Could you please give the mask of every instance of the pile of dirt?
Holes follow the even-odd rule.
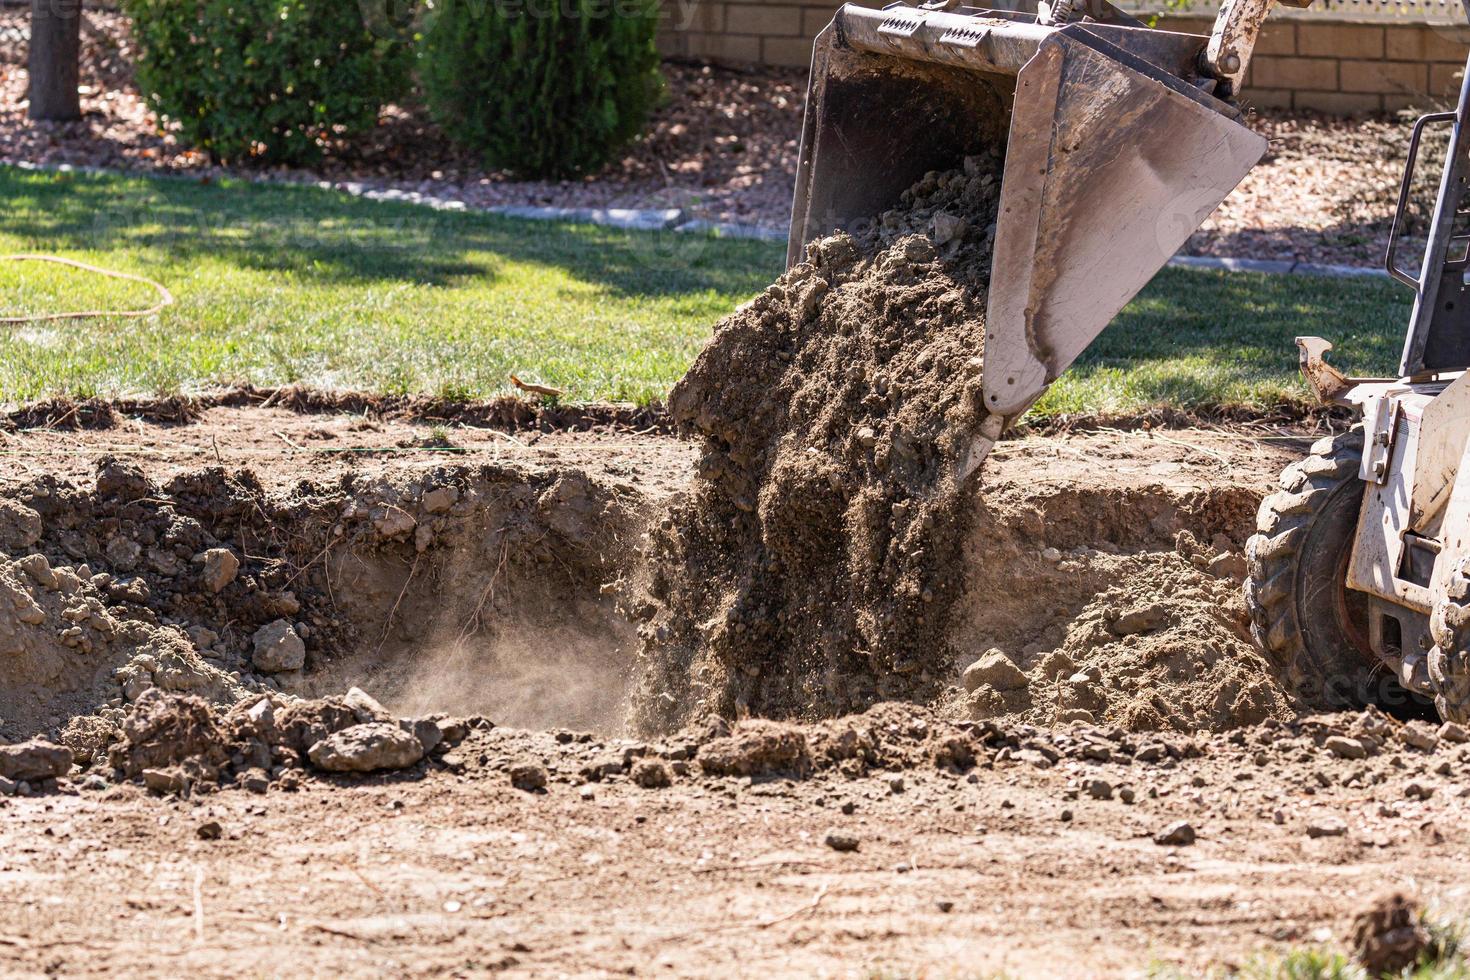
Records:
[[[1104,584],[1065,626],[1060,642],[1050,649],[1017,651],[993,649],[964,669],[965,710],[971,718],[1024,720],[1042,727],[1071,722],[1100,723],[1126,731],[1223,731],[1298,716],[1301,707],[1280,682],[1251,639],[1241,587],[1242,561],[1238,554],[1202,547],[1186,532],[1179,535],[1178,550],[1092,556],[1093,572]]]
[[[860,710],[880,699],[930,700],[948,672],[947,625],[964,577],[956,566],[973,508],[963,461],[986,416],[981,400],[980,369],[1001,160],[981,155],[952,171],[928,174],[871,223],[809,244],[806,259],[717,326],[715,336],[671,394],[670,411],[680,426],[704,440],[697,480],[654,531],[647,602],[640,608],[642,645],[636,724],[645,730],[670,730],[703,713],[811,718]]]

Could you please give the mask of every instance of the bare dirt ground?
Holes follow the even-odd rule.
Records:
[[[485,975],[1131,975],[1169,964],[1191,974],[1243,964],[1263,950],[1341,940],[1351,916],[1387,886],[1409,887],[1451,914],[1468,900],[1470,752],[1454,732],[1373,714],[1314,718],[1275,709],[1244,724],[1229,702],[1184,718],[1132,714],[1136,690],[1112,670],[1043,687],[1056,653],[1126,655],[1165,642],[1230,655],[1231,622],[1182,617],[1139,634],[1098,638],[1092,610],[1145,581],[1218,582],[1230,594],[1255,505],[1313,434],[1278,430],[1093,431],[1006,440],[996,449],[974,503],[982,514],[966,546],[979,566],[954,640],[968,661],[999,645],[1032,675],[1027,705],[978,701],[955,663],[947,695],[928,705],[885,703],[843,719],[718,723],[634,739],[596,691],[622,696],[634,643],[615,611],[642,522],[690,479],[694,447],[654,433],[499,431],[417,419],[259,408],[212,408],[183,426],[120,418],[109,430],[15,429],[0,435],[0,501],[40,508],[27,545],[117,624],[85,657],[121,659],[125,674],[60,680],[73,718],[49,718],[9,695],[0,715],[31,718],[29,733],[76,737],[76,718],[124,726],[105,756],[0,796],[0,971],[20,975]],[[395,772],[333,774],[277,745],[263,767],[199,754],[137,778],[138,754],[183,750],[140,729],[139,715],[206,692],[177,689],[180,662],[248,689],[230,722],[272,703],[282,732],[293,691],[334,694],[358,683],[394,712],[440,726],[421,760]],[[306,669],[268,672],[249,656],[251,630],[286,607],[305,630]],[[204,598],[190,560],[168,561],[162,546],[194,547],[196,533],[240,554],[236,579]],[[130,646],[192,625],[169,670],[157,649],[147,682]],[[1206,689],[1188,665],[1179,675],[1141,675],[1173,702]],[[460,636],[459,658],[439,657],[445,618]],[[43,486],[84,517],[73,523],[35,494]],[[312,559],[337,523],[342,554]],[[431,531],[423,548],[394,507]]]
[[[332,148],[314,172],[246,171],[249,176],[345,182],[452,197],[474,206],[521,205],[572,207],[681,207],[697,216],[784,229],[788,221],[806,87],[806,72],[792,69],[736,68],[669,62],[665,66],[670,98],[651,118],[647,134],[601,172],[579,181],[527,182],[485,171],[412,106],[390,107],[374,132]],[[1411,117],[1349,119],[1261,110],[1249,123],[1272,141],[1267,156],[1186,245],[1184,253],[1374,266],[1382,260],[1399,187]],[[115,13],[88,10],[84,35],[82,121],[63,124],[36,124],[26,120],[25,9],[0,11],[0,162],[86,165],[207,177],[221,172],[204,155],[182,146],[149,108],[134,85],[126,19]],[[1438,163],[1425,159],[1415,207],[1430,200]]]

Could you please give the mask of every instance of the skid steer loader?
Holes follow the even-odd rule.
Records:
[[[916,7],[897,2],[879,10],[846,4],[816,39],[794,198],[788,264],[801,260],[806,242],[880,213],[925,172],[953,167],[965,156],[1000,150],[1004,161],[987,308],[982,384],[988,416],[960,468],[963,476],[980,465],[1005,427],[1027,409],[1170,258],[1264,154],[1267,142],[1244,124],[1237,97],[1257,36],[1275,0],[1223,0],[1210,37],[1152,29],[1103,0],[1026,0],[1005,9],[984,9],[935,0]],[[1307,700],[1325,707],[1433,696],[1445,718],[1465,720],[1470,705],[1470,509],[1470,467],[1460,468],[1470,416],[1470,299],[1465,282],[1470,235],[1458,221],[1470,171],[1461,137],[1466,109],[1463,95],[1458,110],[1420,119],[1411,142],[1410,176],[1421,133],[1431,123],[1455,127],[1430,241],[1418,278],[1395,266],[1396,247],[1389,248],[1390,271],[1418,292],[1399,379],[1347,379],[1322,363],[1325,341],[1302,340],[1305,374],[1324,399],[1361,408],[1366,424],[1317,446],[1311,458],[1286,471],[1281,492],[1264,503],[1250,550],[1248,597],[1257,639]]]
[[[1470,468],[1465,457],[1470,433],[1470,192],[1470,67],[1469,63],[1456,110],[1420,116],[1413,128],[1385,261],[1388,273],[1416,293],[1397,378],[1349,378],[1323,360],[1331,344],[1317,337],[1297,338],[1303,374],[1321,402],[1355,408],[1363,421],[1343,434],[1320,440],[1307,458],[1284,471],[1280,490],[1261,503],[1257,532],[1248,543],[1247,599],[1257,640],[1289,680],[1311,701],[1330,708],[1373,703],[1391,706],[1431,700],[1443,720],[1470,723]],[[1450,126],[1447,152],[1425,244],[1416,268],[1405,269],[1401,254],[1414,174],[1423,135],[1430,126]]]

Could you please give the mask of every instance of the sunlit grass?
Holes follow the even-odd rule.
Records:
[[[475,399],[510,393],[509,373],[564,389],[567,401],[660,400],[706,341],[715,322],[779,273],[784,250],[779,244],[522,221],[357,199],[316,188],[186,180],[57,175],[0,168],[0,252],[48,252],[159,280],[179,301],[157,317],[111,318],[0,327],[0,401],[185,392],[234,383],[306,385]],[[1309,399],[1297,375],[1294,335],[1319,334],[1337,342],[1336,358],[1356,374],[1393,370],[1409,310],[1408,291],[1387,282],[1213,273],[1174,269],[1163,272],[1042,399],[1033,412],[1130,414],[1161,406],[1202,411],[1234,405],[1264,409]],[[0,315],[151,305],[149,288],[38,263],[0,263]]]
[[[481,398],[510,392],[509,373],[564,388],[570,400],[655,400],[682,373],[717,319],[767,283],[780,268],[780,249],[766,243],[540,223],[358,200],[317,189],[123,178],[61,177],[0,169],[0,252],[52,252],[103,267],[153,277],[174,293],[178,303],[156,317],[39,323],[0,329],[0,401],[42,397],[169,393],[240,382],[268,385],[284,383]],[[0,315],[147,306],[155,300],[151,289],[49,264],[0,262]]]

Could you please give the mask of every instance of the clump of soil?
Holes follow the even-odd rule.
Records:
[[[956,567],[971,513],[966,457],[986,416],[980,394],[980,367],[999,182],[998,157],[968,157],[960,170],[928,174],[868,227],[841,232],[808,245],[807,258],[718,325],[715,337],[671,394],[669,409],[680,426],[702,438],[704,451],[693,487],[654,531],[641,648],[636,724],[647,730],[670,730],[703,713],[811,718],[860,710],[881,699],[929,700],[949,671],[947,620],[965,578]]]
[[[1430,947],[1432,938],[1422,919],[1422,910],[1416,899],[1395,891],[1378,898],[1354,920],[1351,938],[1355,958],[1371,976],[1375,977],[1398,973],[1419,962]]]
[[[415,765],[432,753],[442,755],[463,739],[473,724],[485,726],[483,719],[461,720],[440,714],[422,718],[398,718],[365,692],[354,688],[346,694],[307,700],[280,695],[256,696],[226,708],[190,695],[167,694],[156,688],[146,692],[124,712],[118,730],[109,734],[106,759],[121,778],[141,778],[151,790],[182,795],[236,783],[262,793],[276,781],[291,789],[306,767],[328,772],[365,772],[402,769]]]
[[[1180,535],[1178,550],[1090,556],[1093,576],[1106,582],[1067,625],[1055,648],[1022,652],[994,649],[966,669],[967,711],[973,719],[1006,718],[1046,726],[1069,722],[1097,723],[1127,731],[1219,731],[1297,716],[1300,706],[1278,681],[1249,635],[1236,554],[1216,555],[1212,572],[1209,548],[1199,546],[1187,532]]]

